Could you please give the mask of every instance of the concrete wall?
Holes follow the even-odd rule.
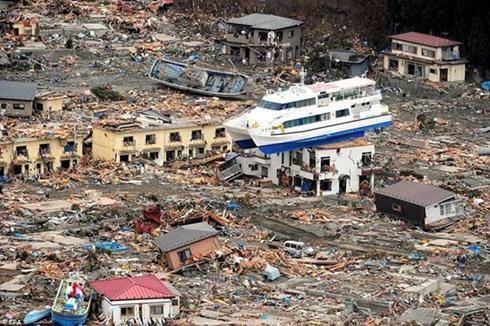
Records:
[[[126,320],[135,319],[139,319],[146,323],[150,322],[150,318],[159,319],[172,319],[176,316],[173,311],[179,311],[179,307],[172,307],[172,300],[165,298],[158,299],[138,300],[111,301],[106,298],[102,299],[101,307],[104,315],[110,319],[116,325]],[[155,314],[151,313],[151,306],[163,306],[163,314]],[[121,315],[121,308],[133,308],[133,314],[129,315]]]
[[[217,235],[212,237],[208,238],[186,246],[171,251],[164,254],[165,261],[168,267],[170,267],[173,271],[193,262],[192,260],[185,262],[181,261],[178,253],[187,249],[190,249],[191,255],[196,260],[194,261],[199,261],[201,256],[217,249],[219,246]]]
[[[5,115],[7,116],[18,117],[28,117],[32,116],[33,110],[33,102],[31,101],[14,100],[0,99],[0,109],[5,109]],[[16,109],[13,108],[14,104],[19,104],[24,105],[24,109],[20,110]]]
[[[230,55],[232,54],[231,47],[241,47],[239,58],[235,58],[241,60],[246,59],[247,48],[250,48],[248,62],[251,64],[255,64],[260,63],[269,65],[277,61],[285,61],[298,59],[301,54],[301,27],[299,26],[289,28],[273,32],[276,33],[276,43],[275,48],[280,52],[277,52],[277,59],[272,51],[272,47],[265,41],[260,41],[260,33],[268,33],[268,30],[253,29],[253,35],[251,32],[248,38],[240,33],[238,29],[238,37],[235,37],[235,33],[226,34],[225,54]],[[265,60],[256,53],[259,52],[265,52]],[[278,38],[279,33],[282,33],[282,38],[280,41]],[[289,32],[293,32],[293,36],[289,37]],[[259,46],[263,44],[263,48]]]
[[[311,181],[316,181],[316,195],[321,196],[334,195],[339,193],[340,189],[340,178],[344,176],[350,176],[346,180],[346,192],[355,192],[359,191],[360,179],[362,172],[362,166],[361,162],[362,154],[369,152],[373,157],[375,153],[375,145],[368,145],[335,148],[334,146],[325,147],[318,147],[313,150],[315,158],[314,166],[310,166],[310,150],[306,149],[269,155],[265,158],[261,152],[255,149],[248,150],[246,154],[241,156],[237,159],[242,168],[242,172],[246,175],[258,177],[263,177],[262,172],[263,167],[267,168],[269,178],[273,184],[280,185],[280,177],[278,171],[282,171],[288,177],[293,178],[296,176]],[[330,157],[330,166],[333,168],[329,171],[321,171],[321,159],[325,157]],[[321,191],[320,186],[321,180],[329,180],[333,183],[330,191]],[[302,165],[296,160],[296,152],[300,153],[302,160]],[[374,175],[369,175],[367,178],[372,187],[374,180]],[[299,186],[294,189],[301,192],[301,187]]]
[[[93,131],[93,158],[103,160],[110,160],[120,162],[121,155],[130,155],[130,161],[132,155],[139,155],[152,152],[157,152],[159,160],[163,161],[167,161],[167,152],[173,151],[176,159],[179,153],[185,157],[190,157],[190,151],[192,151],[192,157],[199,157],[199,153],[198,148],[204,148],[205,153],[214,149],[220,152],[226,152],[231,150],[231,137],[227,134],[223,137],[215,138],[215,132],[217,128],[222,128],[222,125],[208,125],[204,126],[185,127],[161,130],[149,129],[137,129],[129,131],[117,132],[94,126]],[[191,140],[192,130],[202,130],[203,140]],[[169,135],[174,132],[179,132],[182,141],[171,141]],[[146,135],[155,135],[156,139],[155,144],[146,144]],[[124,138],[132,136],[134,140],[134,144],[124,144]]]
[[[36,109],[37,107],[37,103],[41,104],[43,107],[43,113],[47,113],[61,111],[63,107],[64,98],[63,97],[59,97],[59,98],[36,99]]]
[[[0,144],[0,172],[2,172],[2,167],[5,175],[14,173],[14,168],[19,165],[21,174],[34,176],[39,174],[48,173],[48,165],[51,164],[54,171],[61,169],[61,161],[69,161],[70,169],[75,163],[77,164],[82,156],[83,142],[83,138],[78,136],[76,140],[74,137],[65,139],[58,138],[44,139],[18,139],[11,142]],[[50,152],[40,156],[39,150],[41,144],[49,144]],[[65,151],[66,141],[75,141],[77,145],[72,151]],[[22,146],[26,146],[27,150],[27,155],[16,155],[16,149]],[[73,148],[66,148],[69,150]]]

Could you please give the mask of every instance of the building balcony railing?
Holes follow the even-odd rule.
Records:
[[[132,140],[134,141],[123,141],[123,147],[135,147],[136,145],[136,141]]]
[[[245,35],[239,34],[235,34],[229,33],[225,35],[225,41],[235,43],[245,44],[250,43],[253,39],[249,37],[248,39]]]
[[[29,160],[29,155],[27,151],[26,152],[16,153],[14,153],[14,159],[20,161],[25,161]]]

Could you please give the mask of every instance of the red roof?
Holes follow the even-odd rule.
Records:
[[[100,294],[105,296],[112,301],[123,300],[145,299],[166,298],[175,297],[173,291],[163,284],[158,278],[153,275],[144,275],[146,276],[141,276],[122,278],[118,278],[103,280],[97,280],[90,282],[91,287]]]
[[[394,35],[391,35],[390,38],[403,41],[410,42],[433,47],[442,47],[458,45],[463,43],[456,41],[436,36],[415,32],[409,32],[407,33],[398,34]]]

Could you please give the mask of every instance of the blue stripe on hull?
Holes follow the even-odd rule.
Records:
[[[381,123],[367,126],[323,135],[306,139],[302,139],[288,142],[259,146],[260,151],[266,154],[271,154],[295,150],[303,148],[317,146],[325,144],[339,142],[362,137],[364,136],[365,131],[387,127],[391,125],[391,122],[385,122]]]
[[[80,315],[68,315],[57,313],[53,311],[52,314],[52,319],[53,325],[62,326],[75,326],[84,325],[86,321],[87,317],[88,314]]]
[[[247,139],[243,140],[239,140],[234,142],[242,149],[247,149],[256,148],[257,146],[253,140],[251,139]]]

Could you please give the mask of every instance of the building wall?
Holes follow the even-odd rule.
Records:
[[[441,220],[461,215],[463,212],[462,204],[460,200],[455,199],[448,201],[442,203],[426,207],[426,214],[425,225],[431,224]],[[448,205],[450,208],[450,212],[448,212],[444,208],[444,214],[441,214],[440,205]]]
[[[81,136],[76,139],[72,138],[62,139],[58,138],[48,139],[18,139],[11,142],[0,144],[0,171],[6,174],[15,174],[15,166],[20,168],[20,174],[32,176],[49,172],[46,162],[50,162],[54,171],[58,170],[61,166],[61,161],[69,161],[70,167],[79,162],[82,155],[83,139]],[[49,144],[49,153],[41,155],[39,149],[41,144]],[[27,156],[23,155],[16,155],[17,148],[23,146],[27,147]],[[69,148],[65,151],[66,141],[75,141],[77,145],[76,148]]]
[[[7,116],[18,117],[28,117],[32,116],[33,108],[33,102],[31,101],[14,100],[0,99],[0,108],[4,108],[5,104],[6,105],[5,110],[5,115]],[[14,109],[13,106],[15,104],[21,104],[25,105],[23,110]]]
[[[282,32],[283,36],[281,41],[277,41],[276,50],[282,49],[282,51],[275,60],[271,45],[270,47],[266,41],[260,41],[260,33],[268,33],[268,30],[253,29],[253,35],[249,35],[249,38],[239,33],[237,38],[234,33],[226,34],[225,54],[230,55],[232,54],[231,47],[240,47],[240,59],[246,59],[246,48],[250,46],[248,63],[253,64],[261,63],[266,64],[271,64],[276,61],[285,61],[297,59],[301,54],[301,27],[298,26],[293,27],[277,31],[273,31],[276,33],[276,40],[279,33]],[[257,54],[257,52],[266,52],[266,60],[261,60]],[[289,37],[289,32],[293,32],[293,36]],[[263,48],[259,46],[263,44]],[[291,49],[290,53],[287,49]],[[291,55],[288,57],[288,52]]]
[[[111,301],[104,297],[102,301],[101,306],[104,315],[113,321],[117,325],[120,323],[130,319],[141,319],[145,323],[149,323],[150,318],[159,319],[172,319],[176,316],[173,311],[179,311],[180,307],[173,307],[171,299],[165,298],[158,299],[138,300]],[[163,314],[151,314],[151,306],[163,306]],[[121,308],[129,308],[127,307],[133,308],[133,314],[129,315],[121,315]]]
[[[412,223],[421,226],[425,226],[425,216],[426,212],[424,207],[403,201],[380,194],[375,194],[375,200],[376,210],[379,212],[386,213],[398,217],[398,218]],[[401,211],[394,210],[394,205],[399,205]]]
[[[174,270],[178,269],[188,264],[192,263],[192,261],[186,262],[181,261],[178,253],[186,249],[190,249],[191,256],[195,258],[195,261],[199,261],[200,256],[216,250],[219,246],[217,235],[195,243],[179,248],[169,252],[165,253],[164,256],[167,266]]]
[[[36,99],[36,106],[38,103],[43,105],[43,113],[48,113],[53,112],[62,111],[64,99],[63,97],[59,97],[60,98],[58,98]]]
[[[177,158],[180,150],[181,157],[189,157],[191,149],[193,153],[193,157],[199,157],[197,148],[204,148],[205,153],[210,151],[214,148],[222,152],[228,152],[231,148],[231,137],[227,134],[223,137],[215,138],[215,130],[223,127],[220,125],[208,125],[204,126],[186,127],[162,130],[140,129],[130,131],[116,132],[110,130],[106,130],[96,126],[93,129],[93,148],[92,152],[95,159],[106,160],[110,160],[120,162],[121,155],[130,155],[130,161],[132,156],[153,152],[157,152],[159,161],[167,161],[167,151],[174,151],[174,157]],[[202,130],[203,140],[195,140],[191,141],[192,130]],[[180,132],[181,141],[170,142],[170,134],[174,132]],[[155,135],[156,139],[155,144],[146,144],[146,135]],[[132,136],[134,140],[134,144],[124,144],[124,138]]]
[[[362,153],[370,153],[373,157],[375,153],[375,145],[364,145],[360,146],[327,149],[317,148],[313,149],[315,159],[314,166],[310,166],[310,149],[304,149],[296,151],[279,153],[270,155],[264,158],[264,154],[255,149],[246,151],[248,153],[237,158],[237,159],[242,168],[242,172],[246,175],[258,177],[264,177],[263,172],[266,167],[268,174],[267,178],[271,180],[273,184],[280,185],[281,173],[293,180],[295,175],[308,182],[316,182],[316,187],[314,190],[317,196],[324,196],[338,194],[340,190],[340,179],[344,176],[349,176],[346,180],[346,192],[355,192],[359,191],[360,181],[360,177],[362,173]],[[330,161],[331,171],[321,171],[321,159],[324,157],[330,157]],[[321,180],[331,180],[331,190],[321,190]],[[367,179],[372,187],[374,180],[374,176],[370,175]],[[296,152],[300,153],[302,165],[297,161]],[[296,191],[302,191],[301,186],[293,186]]]

